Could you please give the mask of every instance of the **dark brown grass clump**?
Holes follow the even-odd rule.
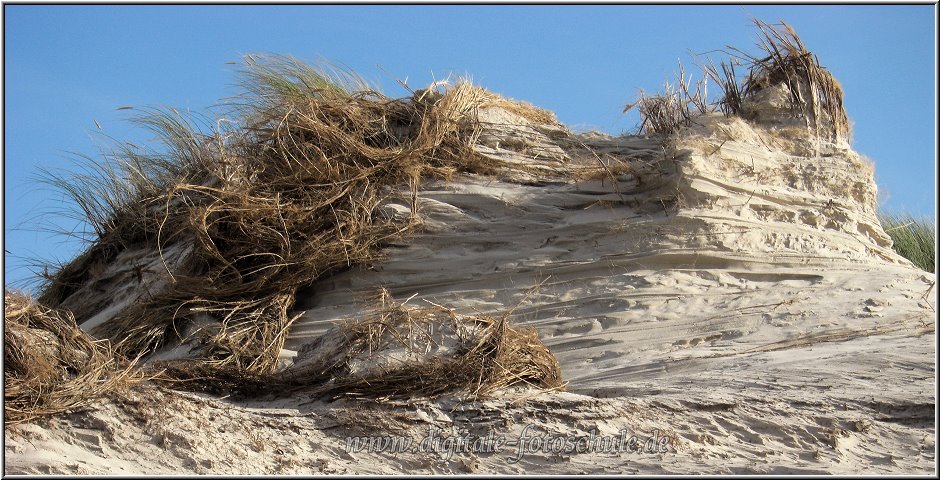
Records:
[[[292,376],[312,371],[317,376],[330,376],[329,381],[313,390],[319,395],[330,397],[407,397],[413,395],[432,396],[461,391],[472,397],[484,396],[498,390],[520,384],[546,389],[556,389],[562,387],[560,367],[555,357],[541,341],[534,329],[509,326],[507,316],[486,316],[462,317],[443,307],[410,308],[394,302],[383,292],[382,307],[366,319],[344,325],[341,330],[343,339],[336,347],[341,356],[326,356],[297,372],[286,372]],[[395,348],[408,358],[403,361],[375,362],[376,357]],[[366,364],[360,371],[347,372],[357,361]],[[442,352],[433,353],[443,343],[450,343]],[[450,342],[441,341],[449,332]]]
[[[713,65],[705,71],[717,82],[725,93],[720,103],[727,114],[741,115],[745,113],[742,107],[745,100],[766,87],[783,83],[788,87],[790,108],[793,114],[804,119],[808,127],[814,129],[816,136],[833,140],[850,138],[850,126],[843,102],[844,95],[841,85],[829,71],[821,65],[816,55],[807,49],[793,28],[785,22],[775,25],[760,20],[753,19],[760,33],[758,45],[763,55],[754,55],[730,46],[732,60],[721,64],[723,72],[720,76]],[[743,83],[739,85],[734,73],[733,63],[735,59],[742,62],[749,70]]]
[[[393,302],[384,291],[379,306],[367,317],[336,327],[307,348],[312,357],[285,371],[266,375],[245,374],[238,370],[182,361],[163,363],[158,366],[165,372],[156,380],[171,386],[217,394],[252,396],[263,394],[282,394],[301,390],[314,398],[385,398],[432,397],[450,393],[461,393],[471,398],[482,397],[507,387],[525,385],[543,389],[563,389],[560,367],[555,357],[539,339],[534,329],[509,326],[506,316],[485,316],[463,317],[443,307],[416,308]]]
[[[703,67],[705,77],[692,88],[691,78],[686,82],[681,64],[677,86],[666,83],[664,93],[650,96],[641,93],[637,101],[627,106],[626,111],[637,106],[641,116],[640,131],[649,134],[670,135],[691,124],[696,116],[718,110],[725,114],[750,118],[745,104],[759,92],[774,85],[785,84],[789,92],[788,105],[794,117],[804,119],[806,126],[814,131],[816,137],[832,140],[849,140],[850,126],[843,102],[843,91],[840,84],[828,70],[821,65],[816,55],[809,51],[791,26],[782,21],[778,26],[754,18],[754,23],[759,32],[758,45],[762,53],[757,55],[729,46],[729,59],[716,65],[709,59]],[[724,95],[716,102],[710,105],[707,100],[707,83],[709,79],[717,84]],[[737,67],[742,67],[746,73],[740,79]]]
[[[91,333],[112,340],[119,354],[134,357],[157,349],[197,319],[207,316],[218,320],[217,328],[201,330],[205,361],[212,366],[256,373],[272,372],[292,321],[289,314],[296,290],[330,274],[376,257],[382,244],[406,232],[412,226],[378,216],[376,208],[388,194],[411,190],[413,201],[422,177],[445,177],[461,171],[497,175],[506,167],[472,149],[481,127],[475,116],[478,109],[496,105],[535,121],[555,121],[549,112],[505,99],[467,83],[415,92],[411,98],[392,99],[369,87],[355,75],[342,69],[310,67],[289,57],[248,56],[242,78],[248,93],[233,114],[239,122],[217,122],[212,134],[204,134],[178,111],[150,112],[139,120],[162,136],[167,151],[160,155],[124,148],[96,175],[86,177],[56,177],[51,180],[74,197],[97,236],[93,247],[50,279],[40,299],[57,306],[89,279],[89,266],[108,262],[122,249],[139,248],[162,251],[175,245],[194,245],[195,250],[182,265],[167,266],[164,278],[168,286]]]
[[[7,425],[20,423],[85,406],[97,398],[122,390],[142,380],[142,376],[135,365],[121,362],[114,357],[107,341],[96,341],[80,330],[70,313],[47,308],[18,293],[4,292],[4,414]]]

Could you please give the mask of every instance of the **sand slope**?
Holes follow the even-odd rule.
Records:
[[[305,356],[304,347],[339,320],[358,316],[365,300],[382,287],[412,305],[440,304],[464,314],[511,312],[512,322],[535,327],[561,362],[567,392],[511,391],[490,400],[466,402],[451,398],[404,403],[346,400],[331,403],[296,397],[240,403],[169,391],[130,394],[130,399],[6,433],[6,473],[878,473],[935,473],[935,278],[896,255],[877,220],[872,167],[844,144],[820,144],[795,130],[715,116],[704,117],[674,140],[571,133],[557,126],[537,125],[500,109],[482,112],[489,125],[479,139],[478,152],[528,167],[501,179],[468,176],[422,183],[418,197],[419,232],[403,243],[386,246],[384,260],[333,276],[299,295],[295,308],[304,314],[294,325],[283,356],[287,362]],[[348,451],[347,436],[388,435],[422,441],[431,428],[453,435],[501,436],[510,441],[548,433],[567,437],[599,435],[667,438],[665,452],[520,452],[511,444],[494,453],[374,452]],[[631,172],[571,180],[565,166],[599,161],[629,164]],[[411,199],[391,197],[382,212],[409,218]],[[98,325],[136,296],[128,294],[101,307]],[[180,356],[186,348],[167,349],[158,357]]]

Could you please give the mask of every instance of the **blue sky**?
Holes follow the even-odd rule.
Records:
[[[932,6],[671,6],[352,6],[145,6],[5,5],[4,237],[6,285],[22,286],[31,276],[28,258],[67,261],[83,249],[81,242],[40,230],[52,220],[68,230],[72,222],[42,214],[64,208],[63,197],[34,181],[38,166],[69,168],[73,153],[95,155],[106,136],[141,143],[149,137],[128,123],[131,113],[119,106],[168,106],[199,112],[238,92],[233,64],[246,52],[288,53],[308,61],[321,57],[345,64],[381,86],[388,95],[404,95],[394,80],[405,79],[416,88],[452,73],[466,75],[488,89],[553,110],[563,122],[576,129],[595,129],[617,134],[633,130],[638,120],[635,113],[621,115],[622,106],[632,100],[639,89],[655,91],[674,76],[678,58],[690,68],[689,52],[704,52],[732,45],[751,50],[756,39],[749,15],[769,21],[786,20],[842,83],[846,94],[846,107],[854,125],[854,148],[874,161],[884,209],[935,218],[936,138],[936,8]]]

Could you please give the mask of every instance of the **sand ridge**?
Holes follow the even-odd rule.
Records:
[[[163,390],[107,401],[92,409],[6,433],[6,473],[530,473],[536,471],[578,473],[928,473],[935,470],[935,297],[929,293],[936,279],[895,254],[876,217],[873,169],[844,143],[820,145],[799,132],[712,115],[667,142],[655,137],[575,134],[558,125],[541,125],[495,107],[477,143],[478,152],[531,167],[498,179],[472,175],[422,183],[417,198],[419,229],[408,241],[385,246],[382,260],[353,268],[298,293],[295,321],[281,356],[284,367],[334,323],[356,317],[379,288],[413,305],[444,305],[462,314],[511,312],[511,323],[534,328],[561,363],[566,392],[511,390],[490,399],[465,401],[450,397],[409,402],[373,400],[312,401],[303,397],[236,401]],[[653,433],[669,439],[666,453],[534,451],[521,456],[510,446],[499,452],[351,452],[349,437],[382,435],[423,440],[434,427],[458,437],[464,429],[517,440],[536,431],[566,438],[629,432],[644,441]],[[563,175],[567,165],[604,161],[629,168],[578,180]],[[411,217],[411,198],[390,196],[381,209],[384,214]],[[130,271],[115,266],[96,285],[118,284]],[[186,356],[186,344],[166,346],[155,358]],[[134,297],[128,293],[102,309],[96,323]]]

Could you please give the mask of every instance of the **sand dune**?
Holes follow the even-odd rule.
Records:
[[[610,135],[572,132],[543,112],[505,100],[491,101],[477,111],[471,154],[501,166],[497,174],[456,173],[449,178],[424,179],[410,192],[385,188],[376,215],[412,227],[408,235],[388,238],[377,260],[357,263],[294,293],[283,348],[272,342],[271,365],[294,376],[335,357],[336,376],[375,367],[368,361],[413,362],[442,350],[460,351],[461,325],[446,331],[418,321],[405,337],[428,337],[427,351],[337,352],[350,325],[372,310],[380,291],[410,307],[430,307],[447,318],[506,318],[513,327],[532,327],[537,333],[515,339],[544,354],[538,339],[558,358],[546,363],[555,381],[560,366],[563,388],[510,387],[480,397],[457,392],[436,396],[376,394],[322,396],[302,387],[252,395],[211,395],[145,383],[70,413],[5,429],[5,473],[100,474],[590,473],[637,474],[754,473],[797,474],[936,474],[936,278],[896,254],[876,215],[874,166],[851,149],[841,103],[803,105],[802,117],[783,107],[790,92],[783,81],[744,98],[748,121],[718,113],[699,115],[670,135]],[[131,246],[81,275],[58,306],[73,311],[86,332],[120,326],[142,303],[172,288],[174,272],[192,260],[194,238],[181,236],[161,248]],[[149,362],[206,357],[199,327],[221,323],[208,309],[143,360]],[[842,93],[831,77],[823,78],[829,96]],[[820,135],[826,121],[833,123],[835,135]]]
[[[523,172],[503,179],[463,176],[449,181],[423,182],[418,193],[419,232],[406,242],[386,246],[383,260],[354,268],[300,293],[294,309],[303,314],[293,326],[282,357],[289,364],[300,350],[338,321],[358,316],[367,298],[383,287],[412,306],[433,303],[467,314],[511,312],[511,322],[534,327],[561,362],[566,392],[511,390],[487,400],[461,401],[452,397],[406,402],[341,400],[332,403],[300,397],[240,402],[154,389],[146,393],[133,393],[125,402],[105,401],[93,409],[6,432],[6,473],[927,473],[935,470],[935,300],[928,292],[936,277],[918,270],[894,253],[875,216],[874,171],[846,145],[823,144],[817,156],[809,139],[719,116],[704,118],[665,149],[655,138],[572,134],[561,127],[533,125],[502,110],[481,137],[478,149],[486,154],[544,168],[538,180]],[[540,434],[564,439],[634,436],[643,444],[653,435],[666,439],[664,452],[521,451],[519,445],[504,445],[498,452],[356,452],[347,438],[374,434],[421,441],[435,430],[441,439],[461,434],[520,441],[526,449],[540,450]],[[552,174],[566,165],[596,161],[597,156],[627,163],[631,173],[578,181]],[[410,216],[410,198],[390,198],[382,209],[386,214]],[[108,320],[134,293],[118,298],[84,326]],[[167,358],[187,351],[168,347],[155,357]],[[107,281],[118,283],[122,270],[116,267]],[[511,150],[499,138],[514,138]]]

